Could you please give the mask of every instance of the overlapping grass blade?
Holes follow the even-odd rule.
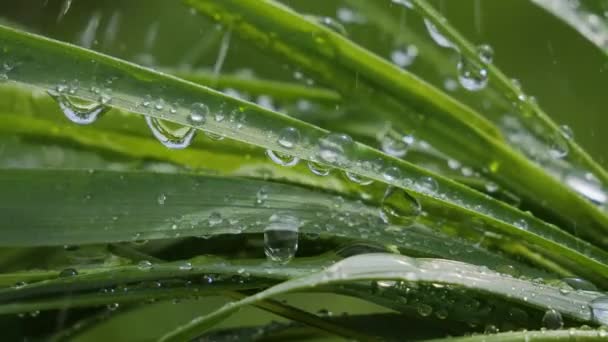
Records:
[[[457,262],[435,259],[414,259],[403,256],[380,254],[366,254],[345,259],[318,273],[284,282],[247,298],[231,303],[208,315],[197,318],[163,337],[161,341],[178,341],[195,338],[209,328],[244,306],[283,293],[301,290],[316,286],[365,280],[377,280],[381,279],[411,282],[432,283],[457,286],[491,295],[505,298],[525,305],[543,310],[551,308],[558,311],[565,316],[576,320],[594,322],[600,324],[606,323],[603,316],[594,316],[590,305],[592,300],[603,297],[600,292],[577,292],[566,296],[557,288],[486,271],[482,268]]]

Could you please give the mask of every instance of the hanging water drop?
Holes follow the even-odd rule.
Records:
[[[561,125],[560,128],[560,130],[562,134],[565,139],[569,140],[573,139],[574,135],[574,133],[572,129],[569,126],[565,125]]]
[[[297,218],[288,214],[278,213],[270,217],[268,226],[264,229],[264,241],[265,245],[264,250],[266,255],[269,260],[282,264],[286,264],[294,257],[298,247],[298,240],[299,228],[301,224]]]
[[[299,131],[295,128],[291,127],[286,127],[280,131],[277,141],[279,145],[287,149],[291,149],[299,143],[300,139],[300,135]]]
[[[491,64],[493,61],[494,52],[492,47],[490,45],[484,44],[479,46],[478,45],[477,51],[478,49],[478,55],[480,60],[485,64]]]
[[[163,125],[160,119],[149,116],[145,116],[146,123],[152,132],[155,138],[161,142],[165,146],[172,149],[183,149],[189,146],[196,133],[196,129],[191,127],[182,127],[172,132]]]
[[[349,161],[349,157],[352,153],[355,147],[355,145],[349,135],[335,133],[331,133],[318,140],[318,155],[321,160],[327,163],[342,166],[347,165]]]
[[[369,185],[373,183],[373,180],[369,178],[362,176],[359,175],[355,173],[347,171],[345,171],[344,174],[348,180],[352,181],[354,183],[364,186]]]
[[[552,136],[550,143],[549,150],[549,156],[554,159],[559,159],[563,158],[568,155],[569,149],[568,143],[562,133],[556,132]]]
[[[548,309],[545,313],[542,318],[542,325],[548,329],[553,330],[561,329],[563,327],[564,323],[561,313],[553,309]]]
[[[282,166],[289,167],[293,167],[293,166],[297,165],[300,159],[297,157],[286,154],[281,152],[275,151],[268,149],[266,152],[267,156],[275,163]]]
[[[94,103],[87,105],[81,104],[77,104],[70,99],[67,95],[61,93],[61,91],[57,92],[53,91],[48,91],[48,94],[57,102],[65,116],[71,121],[77,124],[84,125],[93,123],[100,116],[109,109],[104,104]]]
[[[470,60],[465,57],[462,57],[457,66],[458,74],[458,80],[462,87],[470,91],[479,91],[485,88],[488,82],[488,73],[487,69],[483,66],[478,65],[475,61]]]
[[[331,172],[331,168],[329,166],[319,163],[313,161],[309,161],[308,160],[307,165],[310,171],[314,174],[320,176],[327,176]]]
[[[424,23],[429,34],[436,44],[442,47],[449,48],[453,48],[454,46],[452,42],[445,37],[429,19],[425,18]]]
[[[416,218],[421,214],[422,208],[418,200],[402,189],[390,186],[388,186],[386,191],[382,200],[381,205],[380,217],[384,222],[406,226],[411,225]]]

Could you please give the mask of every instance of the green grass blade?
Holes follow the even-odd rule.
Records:
[[[504,298],[537,308],[546,310],[550,308],[558,311],[564,316],[581,321],[587,321],[603,324],[602,317],[594,317],[590,305],[591,301],[604,295],[597,292],[578,292],[568,296],[561,293],[559,289],[486,271],[479,267],[441,259],[414,259],[402,256],[379,254],[368,254],[349,258],[335,264],[323,271],[309,276],[295,279],[277,285],[250,297],[231,303],[208,315],[197,318],[161,338],[160,341],[181,341],[195,338],[209,328],[233,313],[243,306],[283,293],[301,290],[316,286],[356,281],[385,279],[410,282],[433,283],[457,286]]]
[[[424,340],[428,342],[443,342],[447,341],[460,342],[514,342],[527,341],[531,342],[574,341],[584,342],[605,341],[608,336],[608,332],[602,328],[596,330],[592,329],[577,329],[574,328],[566,330],[552,330],[526,331],[508,332],[496,334],[488,334],[469,336],[455,337],[438,339]]]

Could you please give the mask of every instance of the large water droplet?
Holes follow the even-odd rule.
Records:
[[[429,19],[425,18],[424,23],[426,27],[428,32],[437,45],[442,46],[440,47],[450,48],[454,47],[453,43],[445,37]]]
[[[199,126],[203,125],[206,121],[206,119],[209,114],[209,107],[202,103],[194,103],[191,108],[191,110],[188,116],[188,122],[194,126]]]
[[[267,156],[275,163],[282,166],[289,167],[293,167],[293,166],[297,165],[300,159],[297,157],[286,154],[281,152],[275,151],[268,149],[266,152]]]
[[[385,223],[389,223],[408,226],[421,214],[422,209],[418,200],[413,197],[403,189],[389,186],[386,191],[382,200],[380,215],[382,219]]]
[[[300,135],[299,131],[295,128],[291,127],[287,127],[282,129],[277,140],[278,144],[287,149],[291,149],[299,143],[300,139]]]
[[[84,125],[93,123],[100,116],[109,109],[104,104],[94,103],[87,105],[74,103],[67,95],[52,91],[48,91],[48,94],[57,102],[65,116],[71,121],[77,124]]]
[[[602,296],[592,300],[590,304],[590,308],[592,312],[592,318],[597,322],[604,325],[608,325],[608,296]]]
[[[461,86],[470,91],[477,91],[481,90],[485,88],[488,82],[488,73],[487,69],[483,66],[479,65],[474,61],[468,59],[464,57],[462,57],[457,66],[458,72],[458,79]]]
[[[386,136],[381,139],[381,147],[384,152],[395,157],[400,158],[405,156],[411,144],[409,139],[403,138],[405,139],[399,140],[395,139],[391,137]],[[408,138],[411,136],[405,136]]]
[[[572,277],[568,278],[565,278],[561,280],[576,290],[594,291],[598,290],[596,286],[592,283],[584,279],[580,278],[577,278]]]
[[[353,151],[355,146],[352,140],[348,135],[336,133],[331,133],[320,139],[318,143],[318,155],[321,160],[327,163],[341,166],[349,163],[349,157]]]
[[[562,315],[557,311],[553,309],[548,309],[550,310],[547,310],[542,318],[542,325],[548,329],[555,330],[560,329],[563,327],[564,323],[562,317]]]
[[[288,214],[278,213],[270,217],[268,226],[264,229],[264,240],[265,246],[264,250],[267,257],[272,261],[283,264],[287,263],[294,257],[298,247],[298,240],[299,228],[301,224],[297,218]]]
[[[196,129],[191,127],[182,127],[172,132],[162,124],[161,120],[150,116],[144,116],[147,124],[154,136],[158,140],[165,146],[172,149],[182,149],[189,146],[196,133]]]
[[[72,268],[68,268],[63,270],[59,273],[59,277],[72,277],[78,275],[78,273],[76,269]]]

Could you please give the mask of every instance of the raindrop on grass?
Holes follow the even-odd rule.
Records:
[[[390,57],[391,61],[396,65],[402,68],[409,66],[413,63],[418,55],[418,50],[416,46],[412,44],[407,46],[408,47],[396,49],[391,52]]]
[[[184,271],[189,271],[193,269],[193,267],[191,263],[189,262],[185,262],[179,266],[179,270]]]
[[[561,329],[563,327],[564,323],[562,316],[559,312],[553,309],[548,309],[550,310],[547,310],[542,318],[542,325],[548,329],[553,330]]]
[[[310,171],[314,174],[318,176],[328,176],[331,171],[331,167],[328,166],[323,164],[312,161],[307,161],[307,165]]]
[[[72,277],[78,275],[78,273],[75,269],[71,268],[68,268],[63,270],[59,273],[59,277]]]
[[[203,125],[206,121],[206,119],[209,114],[209,107],[202,103],[196,103],[192,105],[191,110],[187,118],[188,122],[194,126],[199,126]]]
[[[184,149],[190,145],[196,133],[196,129],[189,127],[183,127],[179,128],[173,132],[171,131],[162,124],[161,120],[150,116],[144,116],[147,124],[155,138],[168,148],[175,149]]]
[[[354,183],[364,186],[369,185],[373,183],[373,180],[369,178],[362,176],[358,175],[358,174],[347,171],[345,171],[344,174],[348,180],[352,181]]]
[[[403,189],[389,186],[386,191],[382,200],[381,205],[380,217],[385,223],[389,223],[403,225],[409,225],[422,213],[422,208],[418,200],[413,197]]]
[[[569,140],[573,139],[574,135],[574,133],[572,129],[569,126],[565,125],[561,125],[560,128],[560,130],[565,139]]]
[[[488,82],[488,73],[487,69],[483,66],[479,65],[474,61],[472,61],[464,57],[462,57],[457,66],[458,74],[458,80],[462,87],[470,91],[479,91],[485,88]]]
[[[78,104],[73,101],[66,95],[60,92],[48,91],[48,94],[55,100],[66,117],[71,121],[77,124],[82,125],[90,124],[97,120],[97,118],[107,111],[109,109],[103,104],[98,103],[82,104]]]
[[[427,317],[431,315],[433,311],[433,309],[430,305],[426,304],[419,304],[417,307],[417,311],[419,315],[423,317]]]
[[[300,139],[300,135],[299,131],[295,128],[291,127],[287,127],[282,129],[277,140],[278,144],[284,148],[291,149],[299,143]]]
[[[481,61],[485,64],[491,64],[493,61],[494,52],[492,47],[489,45],[485,44],[478,46],[478,55]]]
[[[288,167],[292,167],[298,164],[298,163],[300,159],[297,157],[286,154],[281,152],[275,151],[268,149],[266,152],[267,156],[275,163],[282,166]]]
[[[208,220],[208,222],[211,227],[221,224],[223,221],[223,219],[220,213],[218,212],[212,212],[209,217]]]
[[[151,262],[147,260],[143,260],[139,262],[137,266],[139,270],[148,270],[152,269],[153,266]]]
[[[167,197],[166,196],[164,193],[162,193],[157,197],[157,201],[159,205],[164,205]]]
[[[594,291],[598,290],[596,286],[592,283],[584,279],[580,278],[577,278],[572,277],[568,278],[564,278],[561,280],[576,290]]]
[[[441,33],[439,31],[435,25],[429,19],[425,18],[424,23],[429,34],[436,44],[442,47],[449,48],[450,48],[454,47],[452,42],[448,39]]]
[[[265,204],[265,203],[268,198],[268,193],[265,187],[261,187],[256,193],[256,197],[255,204],[257,205],[261,205]]]
[[[264,231],[264,250],[266,255],[269,260],[282,264],[288,263],[295,255],[298,248],[298,240],[299,228],[301,224],[297,218],[288,214],[278,213],[272,215],[267,226]]]
[[[343,165],[347,164],[355,146],[350,136],[343,134],[335,133],[331,133],[318,140],[318,154],[321,160],[327,163],[337,165]]]

